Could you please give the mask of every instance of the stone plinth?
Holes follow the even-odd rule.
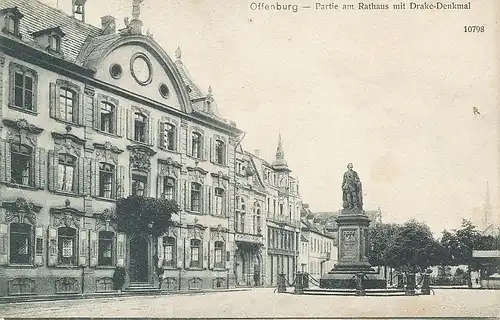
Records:
[[[336,220],[338,227],[338,239],[339,243],[338,258],[338,262],[332,270],[320,279],[320,287],[327,289],[335,289],[339,288],[346,289],[356,289],[359,285],[357,279],[359,273],[363,273],[363,289],[375,289],[386,288],[386,282],[371,266],[368,260],[368,228],[370,221],[362,209],[357,210],[343,210],[341,214]]]

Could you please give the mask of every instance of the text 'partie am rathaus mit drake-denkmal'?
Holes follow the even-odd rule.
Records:
[[[313,9],[320,10],[391,10],[471,10],[471,2],[443,2],[439,1],[435,2],[416,2],[412,1],[408,2],[402,1],[403,2],[389,4],[381,2],[358,2],[357,4],[349,3],[331,2],[327,3],[323,2],[316,2]]]

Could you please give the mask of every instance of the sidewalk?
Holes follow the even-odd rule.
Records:
[[[47,301],[68,300],[89,299],[110,298],[114,298],[136,296],[147,296],[170,295],[187,295],[211,293],[226,292],[249,291],[253,288],[232,288],[228,289],[217,289],[195,290],[160,291],[156,292],[126,291],[118,292],[98,293],[76,294],[67,294],[45,295],[22,295],[16,296],[0,297],[0,304],[18,303],[25,302]]]

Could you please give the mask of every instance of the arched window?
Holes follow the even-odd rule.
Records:
[[[10,263],[15,264],[30,264],[32,255],[32,230],[31,225],[27,224],[17,223],[11,223],[10,226]]]
[[[190,242],[190,267],[201,267],[201,263],[202,259],[201,254],[202,253],[201,246],[201,241],[197,239],[191,239]]]
[[[58,260],[59,264],[74,265],[76,264],[76,243],[77,245],[76,238],[76,231],[74,228],[66,227],[59,227],[58,230]]]
[[[202,146],[202,138],[201,134],[197,132],[193,132],[192,134],[191,141],[192,139],[191,144],[192,150],[191,155],[196,158],[201,158]]]
[[[75,106],[76,100],[76,93],[70,89],[62,86],[59,90],[59,103],[60,119],[65,121],[72,122],[77,122],[77,115]]]
[[[98,265],[110,266],[113,265],[113,247],[114,233],[110,231],[99,231],[99,246]]]
[[[147,117],[143,114],[139,112],[136,112],[134,116],[134,140],[136,141],[145,143],[146,141],[146,129]]]
[[[172,237],[163,237],[163,242],[164,258],[163,265],[168,266],[175,266],[176,254],[175,250],[176,246],[176,239]]]
[[[28,186],[32,186],[34,183],[33,160],[33,149],[30,147],[22,144],[12,143],[10,147],[11,155],[11,182],[16,184]]]
[[[75,192],[75,180],[76,182],[75,176],[76,172],[75,168],[76,164],[76,158],[68,154],[59,154],[58,171],[58,179],[59,177],[58,185],[58,189],[62,191],[71,192]]]
[[[220,140],[216,140],[215,147],[215,153],[216,159],[215,159],[217,164],[221,164],[221,165],[225,164],[225,144],[224,142]]]
[[[200,212],[201,210],[201,185],[198,183],[191,183],[191,210],[195,212]]]

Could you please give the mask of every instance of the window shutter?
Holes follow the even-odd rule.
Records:
[[[190,239],[186,239],[185,237],[184,241],[184,245],[185,251],[184,250],[185,256],[185,267],[188,268],[191,266],[191,252]]]
[[[49,178],[49,181],[48,186],[50,191],[55,191],[59,190],[59,185],[58,187],[59,182],[58,177],[58,161],[59,161],[57,152],[53,150],[49,150],[48,155]]]
[[[120,198],[124,198],[125,196],[125,168],[123,165],[119,165],[118,168],[117,187],[117,197]]]
[[[9,248],[8,239],[8,228],[7,224],[3,223],[0,223],[0,265],[7,265],[8,263],[8,246]]]
[[[215,145],[214,140],[211,136],[210,141],[210,161],[215,163],[216,162]]]
[[[148,119],[148,139],[148,143],[150,146],[154,146],[155,144],[155,138],[157,134],[157,132],[155,129],[155,122],[152,116],[149,116]]]
[[[158,146],[161,148],[166,148],[165,133],[165,122],[158,120],[158,129],[159,127],[158,134]]]
[[[76,99],[77,99],[77,103],[78,117],[78,124],[83,125],[85,125],[85,111],[84,100],[83,98],[81,89],[79,88]]]
[[[124,267],[125,263],[125,245],[126,237],[125,233],[117,233],[117,259],[116,266],[119,267]]]
[[[46,163],[47,153],[45,149],[43,148],[37,147],[35,152],[35,186],[40,189],[45,189],[46,183]]]
[[[84,176],[82,177],[84,181],[83,184],[84,186],[83,195],[90,195],[91,191],[91,177],[90,173],[91,169],[91,160],[82,156],[79,158],[83,161],[84,171]]]
[[[123,108],[116,105],[115,108],[115,123],[114,123],[116,127],[116,134],[122,137],[124,136],[124,132],[126,128],[126,115]]]
[[[100,113],[100,101],[95,98],[94,98],[92,102],[93,102],[93,123],[94,129],[99,130],[100,130],[101,126],[100,121],[101,120]]]
[[[214,249],[215,249],[214,245],[214,241],[210,240],[208,243],[209,249],[209,269],[214,269],[215,263],[215,258]]]
[[[209,255],[208,241],[202,241],[202,245],[203,259],[203,267],[204,269],[208,269]]]
[[[224,199],[223,197],[224,204],[223,202],[224,210],[224,214],[226,217],[230,215],[230,201],[229,190],[227,187],[224,191]]]
[[[43,227],[36,227],[35,232],[35,261],[34,261],[36,266],[43,266],[43,245],[44,241],[43,232]]]
[[[210,200],[209,209],[212,215],[214,215],[216,214],[216,210],[215,193],[215,188],[212,186],[210,186],[209,194]]]
[[[10,147],[10,143],[6,141],[2,140],[0,140],[0,181],[3,182],[10,183],[11,179],[11,162]]]
[[[158,267],[162,267],[163,265],[164,254],[163,241],[163,236],[159,236],[161,237],[158,237]]]
[[[134,122],[133,114],[132,110],[128,109],[126,109],[126,115],[127,139],[132,140],[133,140],[134,135],[133,128],[133,120]]]
[[[203,213],[206,214],[211,214],[210,207],[210,186],[206,186],[208,185],[204,186],[204,195],[203,193],[204,206]]]
[[[47,265],[50,266],[55,266],[57,263],[57,257],[58,253],[57,240],[58,242],[57,235],[57,229],[53,227],[49,227],[48,230],[48,236],[47,240],[48,242],[47,249],[48,261]]]
[[[177,238],[176,241],[177,249],[175,255],[176,253],[176,257],[175,258],[177,262],[177,267],[179,268],[183,268],[184,266],[184,254],[185,256],[184,247],[184,240],[186,239],[181,239]]]
[[[87,264],[87,247],[88,243],[87,236],[88,233],[87,230],[79,230],[79,251],[78,249],[79,255],[79,266],[86,266]]]
[[[211,146],[210,145],[211,139],[204,135],[202,138],[202,153],[203,157],[201,157],[205,160],[209,160]]]
[[[50,117],[56,119],[60,118],[60,107],[58,103],[57,91],[57,87],[55,82],[50,82],[49,87],[49,103]]]
[[[98,235],[96,231],[90,230],[89,231],[89,261],[90,267],[94,267],[97,266],[98,260]]]
[[[189,181],[184,180],[185,198],[185,209],[187,210],[191,210],[191,186],[189,182]]]
[[[157,183],[156,194],[156,198],[162,198],[163,190],[163,176],[160,176],[158,173],[157,178]]]
[[[78,193],[81,195],[85,195],[86,188],[85,187],[85,174],[86,170],[85,165],[85,160],[86,160],[82,154],[78,159]]]
[[[191,156],[192,156],[192,131],[186,128],[186,155]]]
[[[91,162],[91,195],[95,197],[99,196],[99,177],[98,164],[96,160],[92,159],[91,158],[90,164]]]

